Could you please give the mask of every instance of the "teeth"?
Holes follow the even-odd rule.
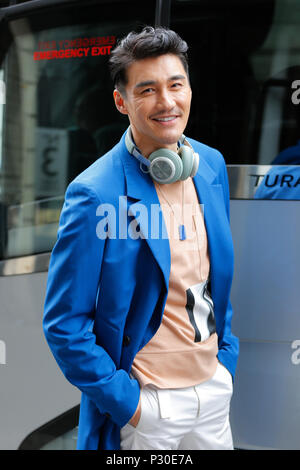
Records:
[[[157,118],[158,121],[163,121],[164,122],[169,121],[175,119],[175,117],[169,117],[165,118]]]

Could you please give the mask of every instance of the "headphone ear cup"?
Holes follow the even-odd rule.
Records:
[[[148,159],[151,163],[150,168],[150,173],[153,179],[158,182],[163,184],[168,183],[172,183],[180,179],[183,171],[183,165],[181,157],[177,153],[172,151],[168,149],[163,148],[153,152],[149,155]]]
[[[181,175],[180,179],[183,180],[187,179],[191,174],[193,168],[194,158],[194,154],[192,150],[192,149],[185,145],[182,145],[179,150],[178,153],[182,159],[183,167],[182,175]]]
[[[199,164],[199,155],[198,153],[194,153],[193,167],[191,173],[191,177],[193,178],[196,174],[198,170]]]

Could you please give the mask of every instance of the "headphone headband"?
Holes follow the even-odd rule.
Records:
[[[150,168],[150,161],[142,155],[138,148],[136,146],[133,140],[131,129],[130,127],[126,130],[125,142],[128,152],[140,161],[140,163],[146,165],[147,168]]]

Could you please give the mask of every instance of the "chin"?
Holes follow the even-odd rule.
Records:
[[[161,144],[166,145],[172,145],[178,142],[179,139],[181,138],[183,131],[177,131],[173,130],[175,131],[171,131],[163,133],[159,136],[159,140]]]

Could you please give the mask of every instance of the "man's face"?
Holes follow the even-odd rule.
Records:
[[[128,114],[135,143],[146,157],[155,150],[162,147],[169,148],[176,151],[177,143],[187,124],[190,108],[192,94],[187,75],[179,58],[173,54],[166,54],[158,57],[143,59],[135,62],[128,67],[127,72],[128,82],[125,89],[125,95],[116,90],[114,92],[115,103],[119,111],[124,114]]]

